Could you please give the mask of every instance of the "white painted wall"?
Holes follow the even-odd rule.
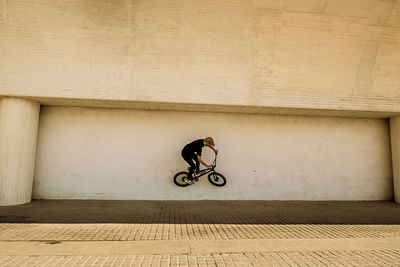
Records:
[[[283,116],[181,112],[56,107],[42,107],[40,121],[36,169],[33,192],[34,199],[148,199],[167,200],[230,199],[299,200],[385,200],[393,198],[389,134],[387,120]],[[213,187],[205,178],[193,186],[178,189],[171,180],[175,173],[188,167],[179,154],[181,149],[187,142],[206,136],[213,136],[220,153],[217,169],[228,178],[228,184],[222,188]],[[212,157],[211,151],[204,148],[204,155],[209,162]]]

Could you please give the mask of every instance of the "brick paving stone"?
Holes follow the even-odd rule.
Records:
[[[390,202],[324,202],[278,201],[56,201],[34,201],[28,204],[8,207],[0,207],[0,241],[86,241],[185,240],[272,239],[392,238],[400,238],[400,205]],[[187,254],[95,256],[0,256],[0,266],[190,266],[321,266],[400,266],[400,247],[398,250],[308,251],[297,251],[250,253],[214,253],[205,255]]]
[[[127,223],[152,225],[156,226],[166,224],[203,224],[258,225],[268,224],[272,225],[309,224],[313,225],[326,224],[341,224],[354,225],[358,224],[385,225],[400,225],[400,209],[398,204],[392,202],[354,201],[347,202],[329,201],[318,202],[308,201],[103,201],[81,200],[37,200],[27,204],[14,206],[0,206],[0,223],[75,223],[79,224],[94,223],[113,223],[122,224]],[[150,228],[150,233],[161,234],[160,230]]]
[[[37,241],[48,240],[75,241],[106,240],[110,241],[117,240],[131,241],[136,240],[166,240],[211,239],[277,239],[344,238],[396,238],[400,237],[400,225],[286,225],[282,226],[276,225],[239,225],[239,226],[227,224],[215,225],[210,225],[204,228],[209,230],[197,230],[202,227],[185,224],[170,225],[169,234],[167,238],[163,238],[154,234],[150,234],[151,227],[155,229],[156,225],[159,229],[166,226],[160,224],[151,226],[147,225],[125,224],[84,224],[80,225],[60,224],[3,224],[0,224],[0,241]],[[147,227],[147,230],[142,230]]]

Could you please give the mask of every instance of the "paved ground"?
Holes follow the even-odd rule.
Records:
[[[175,201],[34,201],[30,204],[8,207],[0,207],[0,266],[183,266],[319,266],[323,265],[342,266],[400,266],[400,204],[389,202],[312,202],[290,201],[191,201],[187,202]]]

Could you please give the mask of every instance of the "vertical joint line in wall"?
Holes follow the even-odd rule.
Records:
[[[394,168],[393,157],[392,140],[391,123],[391,121],[389,117],[387,120],[388,124],[389,138],[389,145],[390,157],[390,161],[392,181],[392,194],[393,192],[392,200],[394,201],[395,192],[394,183]]]
[[[31,196],[31,202],[33,198],[33,192],[34,188],[35,177],[37,162],[38,145],[39,133],[39,128],[41,109],[41,105],[42,104],[38,103],[38,110],[39,108],[36,118],[36,125],[35,129],[36,137],[34,141],[35,142],[34,147],[32,152],[34,156],[33,167],[33,171],[32,175],[33,175],[32,179],[31,188],[32,191]]]

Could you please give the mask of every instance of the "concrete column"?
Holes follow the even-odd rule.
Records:
[[[390,118],[390,129],[391,139],[392,157],[393,175],[394,195],[395,201],[400,204],[400,116],[396,116],[398,117],[394,117]]]
[[[29,100],[5,97],[0,99],[0,205],[14,205],[26,203],[31,201],[35,161],[38,125],[39,118],[40,104]]]

